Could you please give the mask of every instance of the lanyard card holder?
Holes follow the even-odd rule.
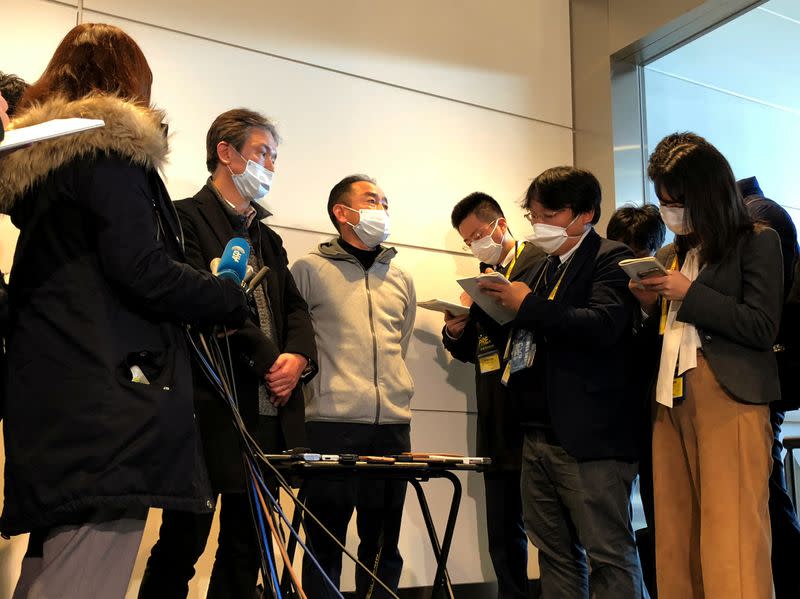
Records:
[[[478,338],[477,359],[481,375],[500,370],[501,366],[500,356],[498,351],[488,336],[482,333]]]
[[[511,375],[526,368],[530,368],[533,364],[536,352],[536,345],[532,332],[527,330],[517,329],[513,333],[509,338],[504,358],[508,360],[501,381],[506,386]]]

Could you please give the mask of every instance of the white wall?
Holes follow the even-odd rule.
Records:
[[[283,138],[273,191],[267,203],[275,215],[269,223],[283,236],[291,260],[333,232],[324,210],[329,187],[348,173],[365,172],[377,178],[390,197],[397,261],[414,273],[419,299],[457,296],[456,276],[473,272],[476,263],[462,253],[458,237],[448,224],[452,204],[477,188],[493,194],[506,208],[514,231],[527,229],[516,205],[531,178],[547,167],[573,162],[569,14],[568,0],[453,0],[374,3],[367,0],[311,1],[300,3],[191,0],[83,0],[82,20],[118,23],[140,43],[154,71],[154,101],[168,111],[172,141],[171,162],[166,172],[169,190],[175,199],[192,194],[204,183],[204,136],[215,115],[235,106],[249,106],[276,118]],[[451,362],[440,346],[441,319],[421,310],[408,358],[416,384],[412,441],[414,449],[474,453],[475,412],[471,367]],[[3,33],[0,37],[0,69],[36,79],[61,37],[80,18],[77,7],[40,0],[3,0]],[[480,478],[464,475],[465,492],[449,569],[454,583],[493,579],[487,552]],[[401,544],[406,560],[402,586],[426,585],[432,581],[432,556],[415,501],[408,499]],[[443,525],[448,498],[444,485],[429,484],[433,515]],[[158,524],[157,514],[150,522],[133,579],[139,577]],[[8,270],[15,237],[7,231],[0,238],[0,268]],[[192,588],[192,597],[200,597],[207,581],[211,542]],[[18,553],[4,563],[5,587],[12,586]]]

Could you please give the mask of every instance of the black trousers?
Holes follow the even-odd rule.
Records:
[[[212,524],[214,513],[201,514],[164,509],[158,541],[153,547],[145,569],[138,599],[185,599],[188,594],[188,586],[195,573],[195,564],[204,551]],[[255,597],[260,560],[259,548],[248,495],[241,493],[221,493],[220,521],[218,545],[207,595],[207,599],[250,599]],[[260,417],[256,434],[263,449],[268,453],[281,450],[283,445],[278,417]],[[267,483],[274,497],[277,492],[277,483],[267,478]]]
[[[403,562],[398,545],[407,482],[335,475],[310,479],[304,482],[307,507],[341,543],[345,543],[348,524],[355,509],[359,539],[357,558],[377,575],[394,592],[398,588]],[[391,424],[381,425],[346,423],[311,422],[307,424],[307,438],[312,451],[322,453],[353,453],[359,455],[392,455],[410,450],[410,424]],[[310,519],[306,517],[305,522],[310,549],[329,578],[339,589],[342,564],[342,550]],[[311,560],[305,555],[302,573],[304,589],[309,598],[322,599],[336,596]],[[381,587],[374,585],[370,576],[357,567],[355,576],[356,598],[365,598],[372,588],[372,599],[385,598],[389,596]]]
[[[528,541],[524,526],[520,484],[521,474],[519,470],[508,471],[488,472],[484,475],[484,482],[486,502],[486,514],[489,548],[489,552],[497,579],[499,599],[529,599],[527,574],[528,552]]]
[[[783,445],[781,441],[781,428],[785,415],[783,411],[771,410],[771,422],[774,434],[773,451],[773,465],[769,483],[769,510],[772,533],[772,568],[776,595],[776,599],[795,599],[800,597],[800,577],[797,573],[800,553],[800,524],[790,497],[787,491],[782,457]]]

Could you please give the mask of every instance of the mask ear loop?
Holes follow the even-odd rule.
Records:
[[[247,168],[247,161],[235,147],[233,144],[225,140],[225,143],[245,162],[245,166],[243,172],[237,174],[233,172],[230,166],[230,163],[225,165],[232,177],[233,176],[241,176],[246,172]]]
[[[351,211],[359,213],[359,217],[360,215],[360,210],[357,210],[343,204],[339,203],[340,204],[336,204],[336,206],[340,206]],[[351,226],[351,228],[355,228],[356,225],[354,225],[349,221],[345,221],[346,223],[347,224]]]
[[[567,238],[578,238],[583,236],[588,228],[588,223],[584,224],[584,230],[581,234],[577,234],[573,235],[567,234]],[[577,214],[573,220],[564,228],[565,231],[576,222],[581,215],[582,214]]]

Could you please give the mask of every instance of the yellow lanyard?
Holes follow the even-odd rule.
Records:
[[[556,284],[550,293],[547,299],[550,301],[554,300],[557,292],[563,280],[567,270],[569,264],[567,264],[564,269]]]
[[[550,301],[554,300],[567,271],[571,259],[564,264],[564,268],[556,284],[548,295],[547,300]],[[545,267],[540,273],[535,285],[533,289],[534,293],[537,291],[544,275],[547,265]]]
[[[507,269],[506,268],[505,277],[510,280],[510,276],[518,258],[525,246],[525,241],[517,242],[516,247],[515,254]]]
[[[659,327],[659,334],[663,336],[665,332],[669,305],[669,301],[662,297],[661,308],[661,317]],[[678,265],[678,258],[676,254],[668,270],[676,270]]]

